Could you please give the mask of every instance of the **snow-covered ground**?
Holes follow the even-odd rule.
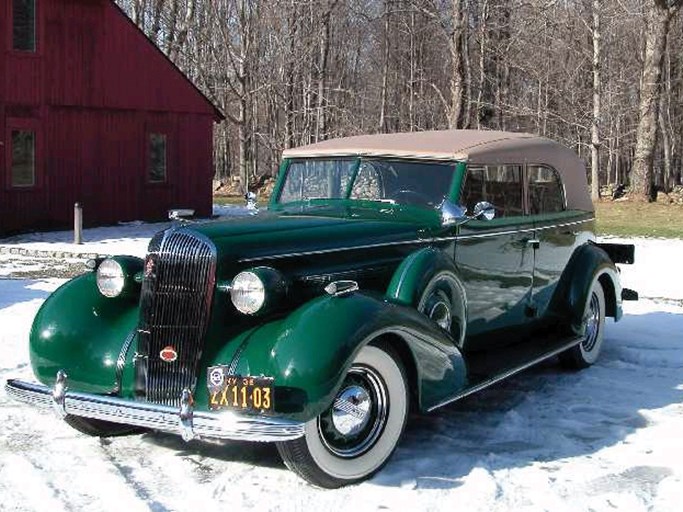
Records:
[[[172,225],[172,222],[149,223],[137,221],[132,221],[113,226],[83,229],[83,243],[78,245],[73,243],[74,235],[72,230],[30,233],[7,238],[0,239],[0,247],[7,249],[24,249],[30,252],[69,253],[74,255],[87,254],[100,254],[104,255],[121,254],[144,257],[149,240],[155,233]],[[250,215],[254,211],[245,207],[230,205],[214,205],[213,214],[216,219],[220,218],[235,217]]]
[[[566,372],[552,361],[430,415],[412,417],[401,444],[387,466],[371,480],[360,485],[333,491],[314,489],[283,467],[273,446],[242,443],[183,443],[179,438],[159,433],[103,440],[80,435],[50,415],[11,401],[0,389],[0,510],[127,510],[272,510],[436,510],[679,511],[683,500],[683,283],[678,268],[683,257],[683,241],[636,240],[636,265],[623,267],[622,282],[640,292],[642,300],[625,304],[626,315],[620,323],[608,323],[604,353],[596,365],[579,373]],[[63,281],[52,279],[0,280],[0,384],[8,377],[29,378],[27,337],[33,315],[49,292]],[[149,232],[133,243],[127,238],[109,244],[106,252],[117,252],[128,244],[144,252]],[[9,260],[0,263],[9,273],[16,264]]]

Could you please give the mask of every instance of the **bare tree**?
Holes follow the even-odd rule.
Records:
[[[678,10],[683,0],[646,0],[645,5],[646,26],[645,49],[641,84],[636,148],[632,173],[632,182],[633,194],[636,199],[643,201],[652,201],[657,198],[653,180],[653,160],[657,138],[657,128],[659,117],[662,67],[669,29],[672,18]]]

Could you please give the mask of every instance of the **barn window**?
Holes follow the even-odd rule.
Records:
[[[165,134],[155,133],[149,134],[148,161],[148,178],[150,182],[165,182],[167,178],[167,138]]]
[[[35,0],[13,0],[13,50],[28,51],[32,52],[36,50],[36,11]]]
[[[35,185],[36,157],[36,139],[35,132],[27,130],[12,130],[11,135],[11,185],[14,187],[30,187]]]

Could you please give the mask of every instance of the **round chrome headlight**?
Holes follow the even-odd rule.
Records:
[[[96,276],[97,286],[101,294],[111,298],[119,296],[123,292],[125,285],[125,273],[120,263],[113,259],[104,259],[97,269]]]
[[[266,298],[266,291],[264,283],[257,274],[251,271],[242,271],[233,280],[231,284],[230,293],[232,302],[236,309],[242,313],[251,315],[257,313],[264,305]]]

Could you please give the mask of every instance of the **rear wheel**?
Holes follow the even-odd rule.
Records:
[[[314,419],[305,424],[305,437],[291,441],[277,443],[278,450],[286,465],[312,484],[326,488],[336,488],[366,479],[380,469],[388,460],[398,443],[406,422],[408,411],[408,388],[403,367],[399,359],[388,346],[364,346],[352,364],[330,408]]]
[[[99,437],[112,437],[128,435],[140,433],[144,429],[127,425],[111,422],[89,418],[85,418],[71,415],[67,415],[64,420],[69,426],[82,433],[90,436]]]
[[[589,366],[596,362],[600,353],[602,347],[604,336],[605,310],[605,298],[602,286],[596,278],[594,281],[585,306],[583,318],[584,326],[584,337],[581,343],[560,355],[562,363],[567,367],[575,369],[581,369]]]

